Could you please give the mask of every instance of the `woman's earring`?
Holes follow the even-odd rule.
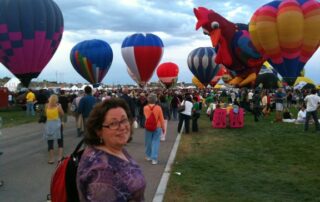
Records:
[[[100,136],[100,143],[103,144],[103,140]]]

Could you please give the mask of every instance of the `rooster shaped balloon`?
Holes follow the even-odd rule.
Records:
[[[202,27],[204,34],[209,35],[213,46],[218,49],[217,54],[215,61],[218,64],[222,64],[228,69],[236,72],[236,77],[228,83],[232,85],[239,86],[253,85],[256,79],[257,74],[259,71],[265,59],[261,57],[260,53],[257,52],[251,41],[248,30],[248,26],[244,24],[236,24],[229,21],[217,13],[212,10],[202,7],[197,8],[199,9],[194,8],[194,13],[198,21],[196,25],[196,30]]]
[[[304,66],[318,48],[320,43],[320,3],[315,0],[284,0],[282,1],[273,1],[259,8],[252,17],[250,22],[249,29],[253,44],[254,44],[258,51],[266,57],[270,63],[279,73],[288,84],[292,85],[298,76],[300,76]]]

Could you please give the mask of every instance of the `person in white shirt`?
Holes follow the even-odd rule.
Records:
[[[301,123],[305,123],[306,117],[306,110],[304,105],[302,105],[298,113],[296,121],[297,124]]]
[[[248,97],[247,98],[250,103],[252,102],[252,99],[254,94],[251,89],[248,94]]]
[[[318,131],[320,130],[317,113],[317,109],[320,102],[320,98],[317,94],[317,93],[316,89],[312,89],[311,92],[311,94],[307,95],[304,100],[306,104],[306,118],[304,130],[308,132],[309,122],[310,117],[311,115],[315,123],[316,130]]]
[[[192,109],[193,105],[191,96],[187,94],[181,104],[185,106],[185,110],[179,113],[178,134],[180,132],[184,121],[185,129],[185,133],[188,134],[190,130],[190,120],[192,113]]]

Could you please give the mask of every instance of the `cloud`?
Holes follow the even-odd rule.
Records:
[[[184,31],[181,31],[182,28],[187,27],[192,24],[194,24],[195,19],[192,13],[192,8],[190,7],[189,13],[184,12],[185,8],[180,11],[177,7],[182,8],[183,5],[169,3],[169,5],[173,5],[173,7],[168,6],[164,8],[164,4],[157,1],[122,1],[100,0],[96,0],[88,2],[83,0],[77,1],[72,0],[64,1],[61,0],[57,2],[63,12],[65,20],[65,28],[68,30],[93,30],[97,29],[104,30],[112,30],[118,32],[167,32],[173,34],[188,34]],[[72,9],[69,4],[75,4],[76,6]],[[188,31],[193,31],[190,28]]]

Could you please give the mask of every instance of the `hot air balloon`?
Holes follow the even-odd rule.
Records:
[[[98,87],[100,83],[107,73],[111,65],[113,58],[113,53],[111,48],[109,44],[102,40],[95,39],[91,40],[86,40],[79,43],[73,47],[70,53],[70,60],[75,70],[85,79],[95,87]]]
[[[125,38],[122,44],[121,53],[122,51],[122,56],[125,62],[130,70],[137,80],[139,85],[145,85],[149,81],[152,76],[155,69],[159,63],[162,57],[163,53],[163,44],[161,39],[157,36],[149,33],[145,34],[137,33],[132,35]]]
[[[174,63],[170,62],[166,62],[159,65],[157,69],[157,75],[162,84],[163,84],[167,87],[165,88],[170,88],[171,86],[177,82],[178,75],[179,71],[178,65],[177,65]]]
[[[202,89],[206,87],[202,82],[201,84],[201,80],[200,82],[197,77],[193,76],[192,81],[192,82],[197,88]]]
[[[265,62],[262,67],[259,73],[255,82],[255,87],[259,87],[260,86],[265,89],[275,89],[282,86],[280,86],[280,81],[277,75],[277,73],[268,62]]]
[[[216,55],[214,48],[210,47],[202,47],[195,49],[189,54],[187,62],[190,70],[193,74],[200,82],[206,86],[207,86],[220,69],[220,65],[215,63],[215,59]]]
[[[216,85],[224,74],[227,74],[228,71],[227,70],[223,65],[220,65],[220,70],[218,72],[213,78],[210,82],[210,85],[213,87]]]
[[[297,78],[294,84],[293,83],[293,88],[296,89],[300,89],[298,90],[305,89],[312,89],[316,88],[316,86],[314,82],[310,79],[306,77],[297,77]]]
[[[58,47],[62,37],[63,31],[63,16],[57,4],[51,0],[9,0],[11,1],[1,0],[0,5],[0,58],[1,63],[22,82],[23,85],[27,87],[32,79],[37,77],[50,60]]]
[[[282,1],[273,1],[259,8],[252,17],[250,23],[249,30],[253,43],[257,50],[267,58],[269,62],[279,73],[291,86],[298,76],[300,76],[305,64],[318,48],[320,41],[320,3],[315,0],[284,0]]]

